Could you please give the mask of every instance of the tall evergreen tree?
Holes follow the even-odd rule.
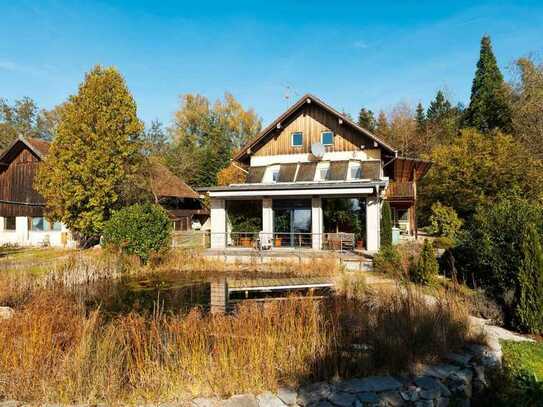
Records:
[[[392,215],[390,206],[388,201],[384,201],[382,208],[381,218],[380,225],[380,236],[381,246],[388,246],[392,245]]]
[[[416,121],[416,132],[418,136],[423,136],[426,132],[426,117],[425,113],[424,108],[421,102],[417,103],[415,119]]]
[[[384,111],[380,111],[380,112],[377,119],[375,130],[376,134],[385,139],[389,138],[390,132],[390,128],[387,117],[386,113]]]
[[[518,275],[519,289],[518,297],[519,299],[515,312],[518,326],[521,330],[533,333],[539,333],[543,332],[543,251],[541,245],[541,237],[534,224],[529,224],[522,238],[521,249],[522,258]]]
[[[487,132],[498,129],[508,133],[511,129],[511,111],[502,74],[499,69],[492,49],[490,37],[485,34],[481,41],[480,55],[472,85],[470,103],[465,116],[465,125],[476,128],[483,132]]]
[[[48,215],[54,219],[60,220],[68,226],[71,231],[76,233],[84,240],[97,238],[114,209],[122,206],[128,186],[134,185],[141,167],[140,138],[143,131],[143,124],[137,117],[135,101],[129,91],[123,78],[115,68],[96,66],[87,74],[76,95],[70,97],[60,112],[60,120],[48,154],[39,169],[35,182],[38,192],[46,198]]]
[[[450,113],[451,109],[451,103],[447,99],[444,94],[442,90],[438,90],[435,98],[430,104],[428,108],[427,115],[427,120],[434,123],[439,121],[445,118]]]
[[[363,128],[368,130],[371,132],[375,132],[376,126],[376,121],[373,112],[370,110],[365,108],[361,108],[359,112],[358,119],[358,125]]]

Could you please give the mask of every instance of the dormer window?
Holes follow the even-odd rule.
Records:
[[[331,145],[333,145],[334,141],[334,135],[332,131],[325,131],[321,133],[321,144],[326,146]]]
[[[303,146],[303,133],[301,132],[293,132],[291,136],[291,145],[294,147],[299,147]]]

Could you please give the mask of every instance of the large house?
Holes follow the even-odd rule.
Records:
[[[42,196],[34,189],[33,184],[36,171],[41,161],[48,153],[49,143],[45,141],[36,139],[28,139],[20,137],[13,142],[0,156],[0,244],[10,244],[24,246],[29,246],[33,245],[70,247],[76,244],[67,227],[59,222],[52,222],[45,217],[45,209],[46,203]],[[174,225],[174,229],[179,231],[190,230],[194,221],[203,222],[207,217],[210,211],[202,204],[198,194],[162,165],[158,163],[152,163],[149,176],[150,192],[154,195],[155,201],[163,206],[167,211]]]
[[[407,235],[416,235],[416,217],[417,181],[427,173],[431,162],[401,157],[395,148],[312,95],[304,96],[262,131],[255,139],[250,141],[234,158],[234,165],[247,170],[246,183],[200,189],[209,194],[211,213],[211,248],[222,249],[232,246],[246,246],[242,237],[259,230],[257,239],[261,244],[264,239],[269,247],[307,246],[317,250],[330,247],[342,232],[358,232],[366,250],[372,252],[379,250],[381,208],[384,200],[389,200],[395,223]],[[342,230],[344,225],[338,215],[346,207],[355,216],[349,230]],[[248,213],[257,213],[257,222],[247,222]],[[242,230],[251,226],[251,230]],[[242,221],[233,220],[241,217]]]

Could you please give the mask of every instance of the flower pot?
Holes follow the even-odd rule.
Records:
[[[356,248],[361,250],[364,249],[364,240],[357,240],[356,243]]]
[[[280,237],[276,237],[274,240],[274,247],[281,247],[282,245],[282,238]]]
[[[240,240],[240,245],[243,247],[252,247],[252,239],[249,237],[241,237]]]

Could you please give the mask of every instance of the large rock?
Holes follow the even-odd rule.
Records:
[[[329,384],[324,382],[319,382],[309,385],[305,386],[299,389],[297,400],[297,403],[302,406],[308,406],[311,404],[316,403],[322,400],[328,399],[331,394],[331,390]]]
[[[270,392],[266,392],[257,396],[257,399],[259,407],[285,407],[286,405],[282,400],[275,395]]]
[[[295,390],[285,387],[280,387],[277,392],[277,396],[287,405],[292,406],[290,405],[295,405],[297,400],[297,393]]]
[[[415,384],[419,387],[424,390],[435,391],[437,391],[441,393],[442,385],[440,381],[434,377],[427,376],[423,376],[415,379]]]
[[[221,400],[214,398],[197,398],[191,401],[195,407],[217,407],[221,405]]]
[[[2,307],[4,306],[0,307],[0,320],[4,319],[5,320],[12,318],[14,314],[15,313],[13,309],[9,307]],[[1,407],[1,403],[0,405]]]
[[[393,390],[397,390],[402,387],[402,384],[394,378],[390,376],[374,376],[366,378],[349,380],[341,383],[336,386],[343,391],[354,393],[371,392],[380,392]]]
[[[328,399],[333,405],[340,407],[349,407],[353,406],[354,403],[357,398],[355,394],[345,392],[341,392],[337,391],[331,394]]]
[[[223,402],[223,407],[258,407],[258,402],[255,396],[251,394],[245,394],[241,395],[236,395],[231,397],[227,400]]]

